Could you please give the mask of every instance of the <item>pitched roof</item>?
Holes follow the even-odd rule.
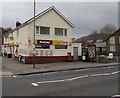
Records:
[[[111,37],[115,35],[116,33],[120,32],[120,27],[119,29],[107,38],[106,41]]]
[[[76,40],[77,43],[81,43],[80,42],[84,44],[95,44],[97,42],[103,42],[107,39],[105,38],[108,38],[109,34],[99,33],[97,34],[90,35],[82,37],[81,37]]]
[[[68,19],[64,16],[53,6],[50,7],[42,12],[36,15],[35,18],[36,19],[40,17],[50,11],[53,10],[66,21],[72,28],[75,27]],[[34,20],[34,17],[31,18],[22,24],[11,31],[7,33],[10,33],[28,24]]]

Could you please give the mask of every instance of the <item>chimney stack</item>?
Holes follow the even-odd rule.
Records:
[[[20,26],[22,24],[18,21],[16,21],[16,27]]]

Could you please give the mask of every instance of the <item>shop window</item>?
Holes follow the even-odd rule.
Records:
[[[110,44],[115,44],[115,37],[114,36],[110,38],[109,41]]]
[[[49,35],[50,33],[50,27],[48,27],[36,26],[36,35],[44,34]]]
[[[38,49],[50,49],[50,45],[36,45],[35,48]]]
[[[67,45],[55,45],[55,49],[67,49]]]
[[[55,28],[55,35],[62,36],[67,36],[67,29],[59,28]]]
[[[110,45],[110,52],[115,52],[115,45]]]

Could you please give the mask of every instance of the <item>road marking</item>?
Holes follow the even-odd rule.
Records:
[[[102,76],[107,75],[111,75],[111,73],[106,73],[102,74],[94,74],[89,76]]]
[[[112,72],[112,74],[116,74],[120,72],[120,71],[115,71],[117,72]]]
[[[110,96],[114,98],[115,96],[115,98],[118,97],[119,98],[120,96],[120,95],[112,95],[114,96]]]
[[[83,78],[86,78],[90,76],[104,76],[116,74],[120,72],[120,71],[118,71],[110,73],[98,74],[87,75],[76,77],[65,79],[58,80],[44,81],[40,82],[30,83],[34,86],[40,86],[37,84],[41,84],[52,83],[64,82],[71,81]]]
[[[0,77],[13,77],[10,75],[0,75]]]
[[[39,86],[37,83],[31,83],[32,85],[36,87]]]
[[[49,81],[37,82],[36,83],[40,84],[49,83],[53,83],[62,82],[66,80],[52,80],[54,81]]]
[[[82,78],[88,77],[88,75],[83,76],[77,77],[67,79],[57,80],[47,81],[37,82],[35,82],[39,84],[52,83],[63,82],[70,81]]]
[[[82,78],[88,77],[88,75],[84,75],[86,76],[82,76],[73,78],[67,79],[70,80],[74,80]]]
[[[16,76],[11,76],[14,77],[18,77]]]

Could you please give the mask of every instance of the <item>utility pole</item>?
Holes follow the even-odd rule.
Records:
[[[35,68],[35,14],[36,8],[35,10],[36,6],[35,8],[36,4],[35,6],[35,0],[34,1],[34,26],[33,39],[33,68]]]

